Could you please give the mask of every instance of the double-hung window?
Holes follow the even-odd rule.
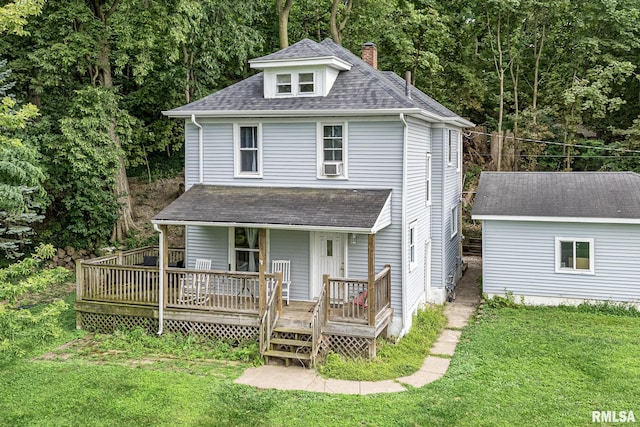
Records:
[[[447,162],[449,166],[452,165],[453,157],[453,149],[454,145],[453,136],[453,131],[451,130],[447,130],[447,137],[448,141],[447,152]]]
[[[425,201],[427,206],[431,205],[432,195],[432,154],[427,152],[426,159],[425,182]]]
[[[292,94],[292,74],[276,74],[276,93],[280,95],[281,94]]]
[[[318,141],[318,149],[319,177],[346,177],[346,124],[319,124],[318,127],[319,136]]]
[[[450,224],[451,238],[452,238],[457,235],[458,231],[458,221],[459,223],[458,207],[459,206],[455,205],[451,207]]]
[[[571,238],[555,237],[556,253],[556,272],[561,273],[586,274],[594,274],[594,239],[590,238]]]
[[[259,249],[258,228],[236,227],[231,230],[233,230],[232,242],[233,246],[233,259],[230,261],[233,262],[232,269],[235,271],[240,271],[257,272],[259,265]]]
[[[299,73],[298,76],[298,93],[303,94],[313,94],[315,91],[314,77],[314,73]]]
[[[412,221],[409,226],[409,270],[412,271],[416,267],[417,263],[417,255],[416,251],[417,247],[417,221]]]
[[[235,175],[238,177],[262,177],[262,158],[261,125],[251,125],[237,124],[234,129],[235,135]]]

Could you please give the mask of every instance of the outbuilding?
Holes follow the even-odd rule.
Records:
[[[472,212],[472,219],[482,221],[483,241],[483,292],[489,296],[509,294],[530,304],[576,304],[586,301],[603,301],[640,303],[640,175],[632,172],[482,172]]]

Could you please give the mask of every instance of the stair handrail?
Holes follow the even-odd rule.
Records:
[[[279,318],[282,305],[282,294],[281,290],[282,284],[282,272],[277,272],[274,279],[267,279],[267,285],[270,289],[270,293],[267,302],[265,311],[260,321],[259,332],[259,342],[261,357],[265,354],[270,345],[271,338],[276,324]]]
[[[317,357],[319,352],[322,335],[322,327],[325,323],[326,319],[325,316],[326,312],[325,307],[326,303],[327,283],[324,282],[318,301],[316,304],[312,313],[311,325],[312,335],[312,349],[310,357],[310,364],[315,367]]]

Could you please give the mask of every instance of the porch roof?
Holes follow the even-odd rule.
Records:
[[[192,225],[245,226],[271,228],[338,231],[373,234],[391,224],[391,189],[331,189],[309,188],[256,187],[220,186],[196,184],[151,219],[153,224]]]

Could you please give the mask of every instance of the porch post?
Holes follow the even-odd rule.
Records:
[[[161,234],[163,241],[162,248],[162,252],[159,254],[163,272],[162,276],[163,298],[162,304],[165,309],[168,303],[168,274],[167,267],[168,269],[169,250],[168,229],[168,225],[161,225],[162,232]]]
[[[258,229],[259,249],[259,312],[261,317],[263,315],[266,308],[267,301],[266,298],[266,283],[265,279],[266,265],[266,229],[262,228]]]
[[[375,278],[375,234],[368,234],[368,290],[367,294],[368,304],[368,322],[369,326],[375,326],[376,308],[376,301]]]

